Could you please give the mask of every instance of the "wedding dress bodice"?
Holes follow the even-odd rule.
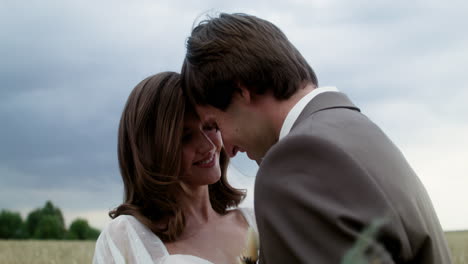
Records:
[[[138,221],[135,217],[127,215],[122,215],[109,222],[100,235],[97,241],[94,255],[93,264],[115,263],[116,264],[132,263],[153,264],[215,264],[198,256],[179,254],[169,254],[164,244],[159,237]],[[250,226],[257,231],[253,210],[249,208],[239,208],[240,211]]]

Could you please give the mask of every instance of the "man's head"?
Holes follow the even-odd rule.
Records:
[[[227,137],[237,130],[242,132],[237,136],[244,137],[249,133],[264,133],[272,125],[267,122],[255,122],[254,118],[261,118],[261,114],[265,109],[258,111],[258,115],[248,115],[243,118],[232,117],[233,114],[244,115],[250,110],[255,112],[255,108],[244,108],[248,111],[231,111],[234,104],[239,104],[238,99],[243,99],[247,93],[251,103],[260,106],[265,105],[257,103],[264,97],[270,97],[279,102],[290,99],[298,90],[308,84],[317,85],[317,79],[314,72],[299,52],[289,41],[282,31],[270,22],[256,17],[244,14],[223,14],[203,21],[195,27],[187,41],[187,53],[182,69],[182,84],[187,95],[194,103],[207,109],[212,109],[211,113],[218,122],[218,113],[224,113],[227,121],[232,122],[225,129],[219,121],[220,127],[227,150],[231,155],[235,155],[235,147],[244,148],[249,153],[249,146],[236,145],[238,139]],[[257,140],[264,135],[250,135],[248,141]],[[254,127],[261,124],[266,125],[262,128]],[[201,112],[201,118],[206,117]],[[272,118],[271,112],[268,116]]]

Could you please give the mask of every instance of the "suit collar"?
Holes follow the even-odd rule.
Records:
[[[292,128],[293,129],[300,123],[308,117],[313,114],[327,109],[340,108],[345,108],[354,110],[360,112],[360,109],[354,105],[348,97],[344,94],[340,92],[325,92],[327,93],[322,93],[318,95],[309,102],[299,116],[295,122]]]
[[[298,117],[310,101],[317,96],[322,93],[329,92],[339,92],[337,88],[329,86],[331,87],[320,87],[314,89],[304,96],[291,108],[283,122],[280,132],[279,137],[279,141],[283,138],[289,133]]]

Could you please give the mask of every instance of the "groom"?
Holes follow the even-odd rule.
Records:
[[[182,70],[183,84],[186,94],[196,105],[202,120],[216,122],[222,133],[225,148],[231,157],[241,150],[260,165],[255,184],[255,209],[261,245],[260,263],[338,263],[352,247],[364,229],[375,221],[384,220],[365,252],[368,260],[379,259],[381,263],[406,263],[445,264],[451,262],[446,240],[426,190],[399,150],[379,128],[363,114],[346,96],[334,87],[319,87],[316,75],[304,58],[275,25],[259,18],[243,14],[221,14],[200,23],[194,28],[187,42],[187,53]]]

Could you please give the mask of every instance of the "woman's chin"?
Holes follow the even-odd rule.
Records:
[[[221,178],[221,176],[216,176],[212,178],[208,181],[211,183],[206,183],[209,185],[217,183]]]
[[[189,181],[186,180],[184,181],[187,185],[192,186],[202,186],[211,185],[217,182],[221,179],[221,176],[219,175],[206,175],[206,173],[203,177],[201,176],[195,179],[193,179]]]

